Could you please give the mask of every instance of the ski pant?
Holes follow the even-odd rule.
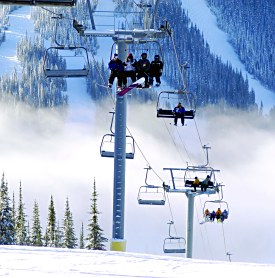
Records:
[[[177,125],[178,118],[182,119],[181,120],[182,125],[184,125],[184,113],[175,113],[174,122],[175,125]]]

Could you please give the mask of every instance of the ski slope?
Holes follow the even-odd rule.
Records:
[[[188,14],[191,20],[198,28],[203,34],[205,39],[208,43],[211,51],[222,59],[225,64],[228,60],[234,69],[242,70],[241,71],[245,79],[247,75],[250,89],[254,88],[255,94],[255,100],[259,107],[263,102],[265,113],[268,113],[270,109],[275,105],[275,92],[267,89],[257,80],[250,74],[246,70],[245,66],[240,61],[238,56],[232,46],[229,42],[229,35],[219,29],[217,25],[217,21],[215,17],[208,8],[205,0],[196,0],[195,5],[193,0],[182,0],[182,6]]]
[[[26,213],[31,217],[34,198],[38,201],[41,209],[41,218],[44,227],[50,195],[54,197],[58,219],[62,218],[66,195],[69,197],[76,228],[80,227],[82,221],[87,224],[91,186],[94,178],[96,179],[99,195],[100,223],[108,238],[111,237],[113,166],[113,160],[99,157],[99,148],[102,137],[109,129],[111,118],[108,113],[113,107],[110,101],[100,105],[94,104],[86,93],[86,81],[81,79],[68,79],[69,106],[68,114],[63,118],[51,111],[43,111],[39,114],[28,111],[23,112],[17,107],[15,114],[13,109],[5,114],[6,107],[0,111],[0,171],[4,172],[9,183],[10,193],[14,192],[17,197],[19,181],[22,181],[24,202],[26,206]],[[227,118],[219,114],[217,118],[210,115],[206,122],[196,118],[204,143],[211,143],[213,151],[210,158],[222,172],[222,181],[226,184],[225,197],[229,204],[232,217],[223,225],[199,225],[202,215],[199,202],[203,204],[204,200],[197,200],[194,224],[194,257],[213,260],[205,263],[211,268],[212,276],[219,265],[222,269],[226,263],[212,262],[216,260],[227,260],[225,250],[233,253],[232,260],[267,263],[275,263],[274,251],[275,245],[273,233],[275,228],[272,222],[274,198],[269,184],[262,183],[263,177],[269,177],[275,165],[275,158],[274,132],[250,125],[245,117]],[[156,119],[155,102],[140,106],[132,104],[129,97],[128,123],[136,141],[150,160],[150,164],[162,175],[162,167],[182,167],[186,165],[186,154],[182,155],[183,143],[192,155],[197,154],[199,148],[193,122],[188,122],[187,128],[174,130],[168,123],[168,132],[182,134],[181,141],[172,141],[162,120]],[[126,190],[126,221],[125,226],[127,245],[127,251],[143,254],[154,254],[161,255],[163,240],[168,234],[167,220],[171,220],[168,205],[161,208],[141,206],[137,205],[137,194],[140,186],[144,184],[146,162],[138,152],[134,161],[127,161]],[[34,23],[30,20],[28,7],[21,7],[10,16],[11,23],[6,42],[0,47],[1,73],[10,73],[18,62],[15,55],[16,41],[27,32],[31,34]],[[174,219],[178,226],[178,235],[184,236],[186,217],[186,203],[185,196],[169,196]],[[161,273],[151,262],[144,277],[170,277],[179,267],[171,263],[171,267]],[[111,42],[102,44],[98,58],[109,57]],[[33,258],[30,251],[19,250],[23,257],[13,256],[20,261],[28,261],[28,257]],[[60,254],[60,250],[56,250],[52,253],[47,249],[50,255],[49,265],[53,267],[53,273],[58,272],[58,265],[54,265],[50,259],[55,253]],[[203,269],[197,272],[196,268],[206,265],[197,260],[199,266],[192,268],[192,274],[202,276]],[[170,262],[174,260],[174,256],[157,256],[158,260]],[[1,249],[0,258],[1,268],[7,264],[2,255],[6,252]],[[129,259],[127,253],[119,255],[124,262]],[[200,15],[206,11],[199,12],[201,1],[197,1],[196,9]],[[29,273],[37,268],[26,263]],[[135,255],[141,260],[152,256]],[[66,257],[67,251],[62,250],[61,259]],[[257,208],[265,207],[265,215]],[[188,270],[184,269],[180,275],[187,275]],[[152,181],[150,175],[150,182],[160,184],[158,179]],[[179,258],[180,263],[192,261]],[[159,276],[149,275],[156,270]],[[126,268],[124,276],[131,275]],[[85,270],[79,271],[78,275],[84,275]],[[73,265],[73,259],[69,259],[68,264]],[[129,268],[138,269],[138,264],[134,268],[133,263]],[[68,267],[61,266],[67,274]],[[248,264],[251,271],[256,267]],[[223,234],[225,234],[226,246],[224,244]],[[46,268],[41,271],[44,276],[46,272]],[[205,26],[213,26],[205,21]],[[217,274],[224,275],[221,269]],[[268,268],[265,264],[260,270]],[[254,220],[263,219],[261,223]],[[120,264],[114,259],[115,264]],[[212,265],[216,266],[213,271]]]
[[[249,277],[255,277],[274,278],[275,265],[260,264],[230,263],[215,261],[194,260],[177,257],[160,256],[144,254],[102,251],[75,250],[34,247],[12,246],[0,246],[1,265],[0,270],[0,277],[17,278],[21,277],[28,278],[75,278],[89,277],[105,278],[109,277],[126,278],[197,278],[201,277],[212,278],[224,277],[224,278],[242,275]]]

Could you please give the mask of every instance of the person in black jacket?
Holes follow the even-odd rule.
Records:
[[[138,61],[136,66],[137,72],[137,77],[138,79],[142,77],[146,78],[145,79],[145,88],[149,88],[149,77],[150,63],[148,59],[147,60],[147,55],[146,53],[142,53],[141,55],[141,59]]]
[[[153,80],[155,76],[156,82],[156,86],[159,86],[161,84],[160,77],[162,75],[163,67],[163,63],[160,59],[160,57],[159,55],[155,55],[153,60],[150,65],[150,74],[149,85],[153,85]]]
[[[111,59],[108,65],[111,72],[108,81],[108,87],[111,88],[113,84],[114,79],[117,78],[118,86],[118,88],[122,88],[122,83],[124,83],[123,85],[126,86],[127,80],[123,78],[124,76],[124,67],[122,61],[118,58],[118,54],[115,53],[113,59]]]

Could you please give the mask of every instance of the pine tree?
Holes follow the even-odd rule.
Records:
[[[82,223],[80,232],[79,243],[79,247],[80,249],[84,249],[84,230],[83,221]]]
[[[17,222],[16,221],[16,205],[14,192],[13,192],[12,207],[12,215],[13,223]]]
[[[103,236],[103,231],[100,227],[98,223],[98,218],[99,212],[97,208],[97,197],[98,195],[96,189],[96,183],[94,178],[93,191],[91,200],[91,204],[90,211],[91,219],[89,220],[88,231],[89,231],[88,235],[86,239],[88,242],[86,246],[87,249],[98,250],[106,250],[105,244],[103,243],[108,241],[108,239]]]
[[[21,182],[20,180],[19,193],[19,200],[17,213],[15,225],[16,229],[16,244],[21,245],[26,245],[27,230],[26,223],[26,216],[24,212],[24,207],[22,195],[22,187]]]
[[[26,228],[27,232],[26,237],[25,245],[30,246],[31,246],[31,238],[30,234],[31,236],[30,229],[30,224],[28,220]]]
[[[43,246],[42,235],[42,228],[40,224],[40,220],[38,203],[35,200],[34,205],[33,212],[33,216],[31,232],[31,245],[34,246]]]
[[[55,240],[55,247],[59,248],[64,246],[63,245],[64,236],[62,227],[60,227],[59,222],[58,220],[57,223],[56,227]]]
[[[12,209],[10,206],[10,199],[8,195],[8,183],[5,181],[4,172],[1,180],[0,195],[0,244],[3,245],[11,245],[15,244],[15,229],[13,220]]]
[[[51,196],[50,204],[48,210],[48,214],[46,231],[45,236],[45,246],[51,247],[55,247],[56,239],[56,215],[54,205],[53,197]]]
[[[69,202],[68,197],[67,197],[66,201],[64,218],[63,221],[63,232],[64,236],[63,247],[70,248],[75,248],[77,245],[77,239],[75,235],[73,224],[73,219],[72,214],[70,210]]]

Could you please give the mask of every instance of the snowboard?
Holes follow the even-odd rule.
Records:
[[[145,82],[145,78],[143,77],[139,79],[133,83],[129,86],[125,88],[120,91],[117,92],[118,97],[119,96],[123,96],[131,90],[140,86]]]

